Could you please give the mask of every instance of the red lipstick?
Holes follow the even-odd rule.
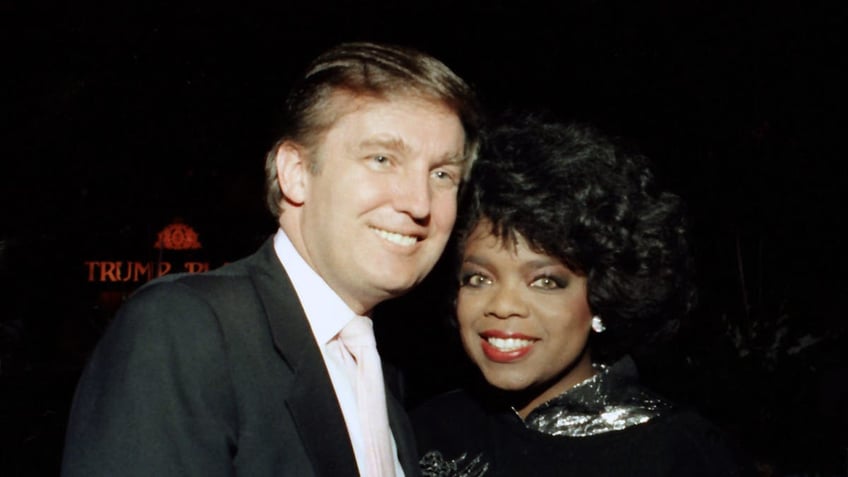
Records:
[[[535,338],[525,335],[517,333],[511,333],[498,330],[487,330],[479,334],[481,337],[481,346],[484,354],[490,360],[499,363],[507,363],[515,361],[523,357],[531,351],[533,344],[536,340]],[[527,340],[529,343],[525,346],[507,351],[502,350],[492,345],[488,340],[490,338]]]

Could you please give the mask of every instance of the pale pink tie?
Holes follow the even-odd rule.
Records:
[[[394,477],[395,471],[391,442],[381,364],[374,337],[372,320],[357,315],[340,333],[341,340],[356,363],[356,381],[355,386],[357,403],[367,456],[367,477]]]

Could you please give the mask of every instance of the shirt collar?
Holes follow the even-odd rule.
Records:
[[[316,341],[322,345],[329,343],[356,314],[345,303],[314,270],[307,263],[296,249],[282,228],[278,230],[274,237],[274,249],[293,285],[311,328]]]

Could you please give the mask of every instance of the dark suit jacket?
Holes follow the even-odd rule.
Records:
[[[64,451],[62,471],[64,476],[321,476],[334,477],[359,475],[342,415],[319,351],[293,288],[274,251],[272,240],[268,240],[256,254],[206,274],[166,276],[141,288],[121,309],[98,345],[81,378],[71,410]],[[400,459],[408,476],[418,475],[417,457],[407,417],[396,398],[388,395],[389,413]]]

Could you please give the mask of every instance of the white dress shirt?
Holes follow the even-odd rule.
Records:
[[[339,354],[340,350],[339,343],[336,339],[339,333],[356,315],[316,272],[309,266],[293,245],[283,230],[279,229],[274,237],[274,249],[288,276],[294,287],[315,339],[319,346],[324,363],[327,369],[347,427],[360,475],[365,477],[366,450],[363,441],[363,435],[358,415],[353,380]],[[392,447],[397,477],[403,477],[404,473],[397,456],[396,445],[392,434]]]

